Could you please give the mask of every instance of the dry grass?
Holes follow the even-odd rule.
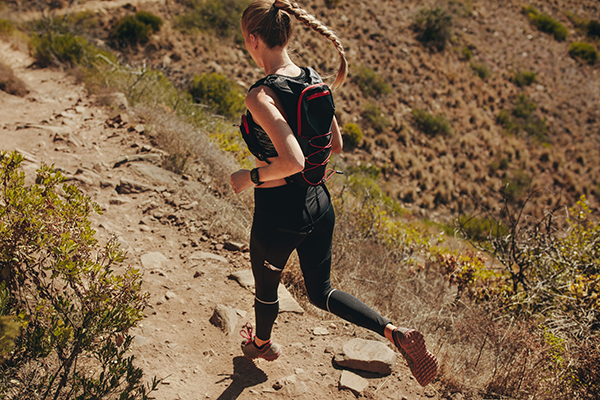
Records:
[[[0,62],[0,90],[10,94],[22,97],[26,96],[29,92],[26,85],[22,80],[15,76],[11,68]]]
[[[227,232],[239,240],[248,238],[251,219],[251,209],[252,199],[249,191],[236,196],[230,188],[229,175],[240,167],[231,154],[224,152],[208,138],[208,133],[185,122],[171,111],[163,107],[137,106],[136,113],[141,117],[145,119],[150,129],[149,133],[158,146],[168,153],[164,167],[171,169],[180,168],[180,173],[185,172],[190,179],[202,183],[198,185],[189,185],[186,190],[189,198],[198,202],[202,219],[211,221],[211,230],[218,234]]]

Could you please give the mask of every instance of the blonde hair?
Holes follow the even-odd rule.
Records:
[[[292,23],[290,15],[308,27],[309,27],[332,42],[337,51],[340,56],[340,64],[332,88],[339,88],[344,82],[348,73],[348,64],[345,55],[344,48],[336,34],[316,18],[300,7],[297,3],[293,3],[287,0],[254,0],[245,10],[242,16],[242,27],[248,34],[252,34],[261,38],[269,48],[279,47],[283,47],[287,45],[291,37],[293,30]]]

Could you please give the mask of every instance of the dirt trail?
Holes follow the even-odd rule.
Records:
[[[351,391],[338,389],[341,370],[332,364],[333,355],[341,350],[343,344],[354,337],[382,340],[367,331],[355,328],[334,317],[327,321],[317,319],[309,314],[281,313],[274,331],[274,337],[283,347],[283,355],[278,361],[253,363],[241,357],[239,329],[245,322],[253,320],[253,294],[229,277],[232,272],[249,271],[248,253],[240,249],[227,250],[227,237],[211,238],[210,221],[194,220],[194,196],[201,188],[197,182],[190,182],[149,162],[160,160],[160,151],[151,148],[146,137],[133,129],[137,121],[121,122],[111,119],[117,112],[100,107],[71,77],[57,70],[29,68],[33,59],[0,40],[2,59],[31,90],[23,99],[0,92],[0,149],[19,150],[25,155],[24,169],[30,179],[40,163],[54,164],[103,207],[104,215],[92,217],[101,242],[112,234],[117,234],[128,252],[130,264],[141,266],[144,273],[144,289],[150,293],[150,305],[146,310],[146,317],[135,330],[134,354],[149,380],[153,375],[164,380],[155,395],[158,400],[281,398],[314,399],[351,399],[356,397]],[[369,385],[361,396],[376,399],[402,399],[439,398],[435,383],[424,390],[416,383],[402,359],[398,356],[390,376],[363,374]],[[237,315],[237,323],[230,336],[209,322],[217,304],[233,307]],[[118,194],[117,185],[128,181],[139,184],[138,193]],[[144,155],[147,161],[116,163],[127,155]],[[326,328],[328,333],[315,335],[314,328]]]

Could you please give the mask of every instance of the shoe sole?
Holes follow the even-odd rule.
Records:
[[[247,359],[254,360],[260,358],[264,359],[268,361],[275,361],[280,356],[282,352],[280,348],[279,351],[273,355],[270,356],[258,355],[255,357],[250,357],[245,354],[244,355]],[[247,342],[242,342],[242,353],[243,351],[243,347],[246,343]]]
[[[434,380],[437,374],[438,364],[436,357],[426,349],[425,342],[422,334],[416,330],[408,330],[401,336],[399,345],[395,343],[404,356],[409,361],[409,366],[413,374],[417,381],[421,386],[425,386]],[[394,336],[395,342],[397,342],[396,336]]]

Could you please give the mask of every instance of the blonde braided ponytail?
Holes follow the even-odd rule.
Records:
[[[317,32],[333,43],[340,57],[340,64],[332,88],[339,88],[344,82],[348,73],[348,65],[342,43],[334,32],[312,15],[303,9],[296,3],[286,0],[256,0],[247,7],[242,16],[242,28],[246,30],[249,34],[255,34],[262,38],[270,48],[287,45],[292,33],[291,16],[306,26]]]
[[[297,3],[293,3],[288,0],[276,0],[273,4],[273,6],[287,12],[295,17],[299,21],[306,26],[312,29],[332,42],[337,51],[340,56],[340,63],[334,84],[331,86],[335,89],[341,87],[345,80],[348,73],[348,65],[343,46],[340,40],[334,32],[315,17],[300,7]]]

